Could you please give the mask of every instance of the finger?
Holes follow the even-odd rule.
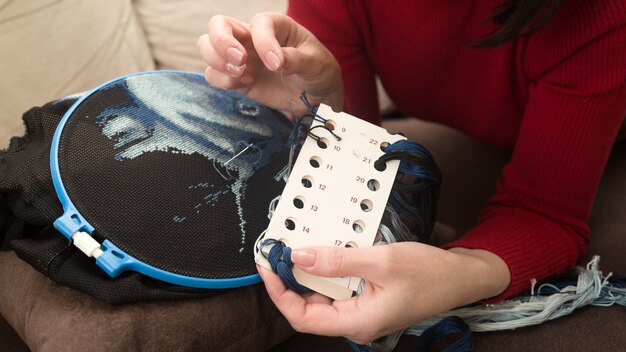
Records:
[[[219,16],[213,16],[209,22],[209,30],[208,34],[210,42],[216,53],[223,57],[234,66],[242,66],[246,61],[247,57],[247,53],[241,42],[250,39],[250,32],[248,26],[242,22],[230,17],[218,15]]]
[[[302,310],[305,305],[307,304],[305,298],[293,291],[289,290],[279,277],[272,271],[258,265],[257,264],[257,269],[263,281],[270,298],[281,312],[289,319],[287,316],[288,313],[292,317],[296,315],[294,312],[298,312]]]
[[[250,22],[250,29],[253,43],[256,51],[266,67],[271,71],[275,71],[279,69],[283,63],[284,58],[281,47],[282,45],[289,44],[284,42],[286,38],[295,36],[293,32],[297,31],[297,25],[286,16],[272,13],[261,13],[254,16]],[[291,45],[295,43],[289,43]]]
[[[256,266],[257,270],[263,281],[267,289],[268,293],[270,297],[283,294],[284,292],[288,290],[286,286],[274,272],[258,264]]]
[[[334,301],[321,295],[317,294],[310,297],[311,301],[304,299],[292,291],[287,290],[283,295],[271,298],[274,303],[296,331],[321,335],[332,336],[350,336],[354,335],[356,331],[364,330],[368,320],[361,311],[355,310],[355,303],[348,301],[341,301],[341,307],[337,306],[338,301]]]
[[[275,273],[257,265],[257,269],[261,275],[270,298],[296,331],[331,336],[353,336],[356,332],[365,330],[367,321],[357,309],[359,296],[346,301],[335,301],[322,295],[315,293],[305,297],[299,295],[293,291],[289,290]]]
[[[304,271],[317,276],[330,277],[340,277],[351,276],[363,278],[371,281],[375,283],[386,281],[389,274],[390,264],[389,266],[388,252],[384,246],[379,247],[363,248],[317,247],[307,247],[293,250],[291,256],[292,262]]]
[[[254,80],[251,76],[247,75],[243,75],[242,77],[233,77],[225,73],[219,71],[209,66],[206,69],[204,75],[207,82],[212,85],[219,88],[233,90],[243,88],[251,84]]]
[[[207,64],[213,68],[219,71],[227,74],[233,77],[241,77],[245,70],[246,65],[236,66],[230,62],[224,57],[220,55],[216,52],[211,44],[208,34],[204,34],[198,39],[197,44],[198,51]]]

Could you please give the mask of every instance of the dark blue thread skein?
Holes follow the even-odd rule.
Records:
[[[425,242],[432,232],[435,224],[441,179],[441,173],[432,154],[420,144],[409,140],[400,140],[386,147],[382,156],[373,165],[378,170],[385,170],[386,162],[392,160],[400,160],[400,165],[398,171],[398,175],[407,174],[415,178],[411,184],[407,184],[398,179],[394,183],[388,202],[400,213],[408,214],[407,218],[413,223],[413,233],[421,242]]]
[[[471,331],[465,322],[457,316],[449,316],[439,322],[426,330],[418,337],[418,341],[414,351],[417,352],[424,352],[428,351],[428,347],[432,345],[437,340],[444,338],[449,335],[461,333],[461,336],[451,344],[441,351],[446,352],[469,352],[473,351],[471,339]]]
[[[261,242],[260,247],[261,252],[269,262],[272,269],[280,278],[288,288],[300,294],[310,293],[312,291],[306,287],[299,284],[295,278],[292,271],[293,263],[291,260],[291,248],[286,246],[283,242],[273,239],[266,239]],[[268,254],[266,256],[264,248],[271,247]]]

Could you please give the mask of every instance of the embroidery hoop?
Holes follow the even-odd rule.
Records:
[[[55,228],[71,241],[88,256],[96,258],[96,264],[111,277],[115,277],[128,270],[137,272],[167,282],[184,286],[203,288],[230,288],[248,285],[260,282],[260,277],[256,272],[252,252],[255,233],[251,229],[248,240],[250,251],[248,258],[250,268],[248,275],[236,275],[228,278],[220,277],[215,278],[205,275],[194,275],[182,274],[164,267],[152,260],[139,259],[142,255],[137,255],[126,250],[123,245],[117,244],[105,237],[100,244],[93,236],[98,230],[92,224],[94,219],[83,215],[81,211],[83,206],[74,202],[66,186],[68,179],[63,176],[63,162],[60,158],[60,150],[64,141],[63,135],[78,109],[97,93],[113,87],[121,82],[143,76],[168,74],[181,76],[191,80],[203,80],[203,76],[196,73],[180,71],[148,71],[118,77],[97,87],[84,95],[65,113],[56,130],[52,143],[50,155],[50,164],[52,177],[55,190],[64,210],[64,214],[54,222]],[[282,117],[282,121],[276,125],[284,126],[284,132],[287,136],[291,130],[291,124],[285,116],[272,110],[274,117]],[[277,182],[275,188],[279,195],[284,185]],[[279,156],[288,154],[286,147]],[[233,96],[237,94],[232,92],[226,95]],[[285,163],[278,162],[282,167]],[[242,96],[241,99],[248,99]]]

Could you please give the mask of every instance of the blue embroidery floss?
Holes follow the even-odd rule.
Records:
[[[451,316],[445,318],[436,324],[426,330],[419,336],[416,348],[415,349],[416,352],[426,352],[428,347],[429,346],[438,339],[453,334],[460,333],[461,335],[457,340],[443,350],[443,352],[469,352],[473,350],[471,342],[471,332],[463,320],[455,316]]]
[[[271,265],[273,271],[278,275],[288,288],[300,294],[310,293],[311,290],[299,284],[295,278],[292,271],[293,263],[291,260],[291,248],[287,247],[284,243],[273,239],[267,239],[261,242],[260,247],[261,252],[265,255],[266,251],[266,248],[269,248],[269,252],[266,256]]]

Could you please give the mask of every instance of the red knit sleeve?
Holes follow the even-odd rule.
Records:
[[[505,167],[498,185],[498,193],[492,197],[477,226],[457,241],[446,246],[486,249],[500,256],[508,265],[512,276],[510,285],[506,291],[489,301],[498,301],[528,289],[532,278],[540,279],[570,269],[585,251],[589,238],[588,220],[597,187],[620,125],[626,115],[626,8],[624,2],[598,1],[574,1],[564,9],[553,23],[528,39],[525,54],[525,68],[531,82],[529,98],[511,160]]]
[[[375,80],[374,70],[368,57],[358,21],[362,17],[362,6],[353,6],[353,2],[346,0],[335,0],[331,1],[319,0],[293,0],[289,1],[287,14],[314,34],[333,54],[341,66],[346,100],[345,110],[349,113],[376,124],[380,124],[380,119]]]

